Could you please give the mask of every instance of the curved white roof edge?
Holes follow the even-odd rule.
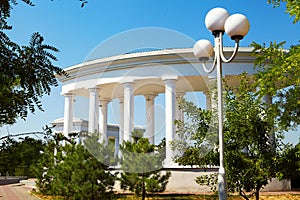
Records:
[[[113,63],[115,65],[119,65],[126,66],[126,62],[130,62],[131,65],[136,62],[138,64],[147,64],[149,61],[151,57],[156,57],[167,58],[169,55],[168,62],[173,59],[169,57],[180,57],[190,61],[191,60],[197,61],[193,54],[193,48],[173,48],[175,49],[169,48],[171,49],[156,50],[141,52],[137,52],[106,57],[93,60],[87,61],[68,67],[64,69],[68,74],[72,74],[77,72],[79,70],[85,69],[89,68],[90,69],[97,65],[97,67],[101,66],[105,66],[105,67],[109,66]],[[253,47],[239,47],[238,53],[235,60],[238,61],[238,57],[242,54],[251,57],[250,55],[253,50]],[[225,55],[229,54],[234,51],[234,47],[224,47],[223,50]],[[69,78],[63,76],[57,76],[62,83]],[[148,57],[149,59],[144,59]],[[255,58],[251,59],[252,60]]]
[[[64,122],[64,118],[63,117],[61,118],[56,119],[52,122],[50,123],[52,124],[59,123],[63,123]],[[73,119],[73,123],[76,122],[87,122],[89,121],[80,118],[74,117]]]

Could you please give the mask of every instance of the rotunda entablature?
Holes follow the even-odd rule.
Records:
[[[126,54],[98,59],[85,62],[64,69],[70,75],[67,77],[58,77],[62,84],[62,93],[72,92],[79,96],[88,96],[88,88],[96,87],[100,88],[100,96],[112,99],[121,96],[123,91],[122,84],[127,81],[135,83],[134,95],[144,95],[148,93],[164,93],[164,86],[163,77],[168,76],[177,76],[176,88],[181,91],[203,91],[207,90],[207,81],[208,74],[203,71],[202,64],[194,57],[192,48],[187,48],[183,49],[169,49],[135,53]],[[252,48],[245,47],[241,47],[236,57],[232,63],[223,64],[223,75],[229,79],[233,78],[243,72],[247,72],[251,74],[255,72],[253,67],[255,58],[251,56]],[[225,56],[231,55],[233,47],[224,47]],[[207,61],[207,65],[212,65],[212,59]]]

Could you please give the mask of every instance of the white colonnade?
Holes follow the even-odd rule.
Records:
[[[99,108],[100,106],[99,113],[99,127],[100,141],[103,142],[103,141],[107,142],[107,118],[108,104],[110,100],[106,98],[100,98],[99,103]]]
[[[147,94],[146,96],[145,94],[146,106],[146,129],[144,135],[145,138],[148,138],[150,143],[152,144],[156,143],[154,141],[154,137],[155,133],[154,126],[155,121],[154,118],[154,98],[158,95],[151,94]]]
[[[70,92],[71,93],[66,93],[62,95],[65,97],[64,102],[64,123],[63,132],[64,136],[69,136],[67,135],[73,131],[73,122],[74,98],[74,94]]]
[[[134,93],[133,95],[134,90],[133,85],[134,87],[134,82],[124,82],[126,83],[122,83],[122,84],[124,88],[124,106],[123,121],[124,119],[123,128],[123,140],[126,141],[132,141],[131,134],[134,128]],[[121,144],[124,141],[120,141]]]
[[[88,128],[88,132],[90,133],[94,133],[98,131],[98,124],[97,124],[99,112],[98,106],[99,102],[98,97],[99,89],[95,87],[96,88],[90,88],[88,89],[89,93],[89,114],[88,121],[89,119]]]
[[[185,93],[181,92],[176,92],[176,87],[177,77],[161,77],[165,85],[165,103],[166,107],[165,109],[166,155],[165,165],[167,166],[173,163],[172,161],[173,153],[170,143],[174,138],[175,134],[175,130],[174,119],[183,119],[183,113],[178,109],[177,98],[182,98]],[[88,133],[93,133],[99,131],[100,135],[100,141],[107,141],[108,104],[111,100],[107,98],[101,98],[100,92],[101,90],[96,86],[88,89],[89,95]],[[116,140],[116,149],[124,141],[132,141],[131,133],[134,129],[134,88],[135,84],[133,80],[132,82],[119,83],[123,86],[123,96],[118,98],[120,107],[119,126],[119,136]],[[152,93],[150,94],[145,94],[145,111],[146,124],[144,137],[148,138],[150,143],[155,144],[155,105],[154,101],[157,94]],[[74,105],[74,93],[64,93],[65,99],[64,128],[64,135],[72,131],[72,124]]]
[[[171,167],[175,165],[172,159],[175,155],[171,147],[171,141],[173,141],[175,137],[176,128],[174,124],[175,119],[184,120],[184,114],[178,107],[178,100],[185,96],[185,92],[179,91],[176,90],[176,84],[178,81],[178,76],[165,76],[160,78],[163,82],[165,90],[165,128],[166,150],[166,158],[164,162],[164,167]],[[133,80],[129,82],[125,82],[119,83],[123,91],[123,96],[119,97],[120,115],[119,118],[119,133],[115,140],[116,155],[121,155],[120,152],[118,154],[119,146],[124,141],[132,141],[132,132],[134,129],[134,93],[136,84]],[[112,99],[101,97],[100,91],[101,85],[99,85],[88,89],[89,95],[89,115],[88,132],[93,133],[99,131],[100,135],[100,141],[107,141],[108,104]],[[155,144],[155,101],[156,93],[155,92],[144,94],[145,100],[145,122],[146,120],[144,137],[149,139],[149,143]],[[74,93],[66,93],[65,95],[64,133],[66,134],[72,131],[72,126],[71,122],[73,117],[73,110]],[[206,109],[210,109],[212,100],[210,93],[203,91],[206,96]],[[209,79],[209,84],[214,82],[214,79]]]
[[[174,163],[172,159],[173,155],[173,151],[171,147],[171,142],[173,139],[175,135],[175,127],[174,123],[176,111],[176,85],[177,77],[175,76],[173,77],[164,77],[162,78],[165,84],[165,128],[166,148],[166,158],[164,164],[165,167],[169,167],[173,165]]]

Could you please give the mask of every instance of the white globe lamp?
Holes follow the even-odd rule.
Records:
[[[226,20],[229,16],[229,13],[223,8],[218,7],[213,9],[208,12],[205,18],[205,24],[208,30],[212,31],[210,32],[220,31],[224,31],[224,25]]]
[[[244,36],[248,33],[250,26],[248,19],[243,15],[241,14],[234,14],[227,18],[227,19],[224,26],[226,34],[228,35],[234,40],[238,39],[239,40],[243,39]]]
[[[205,39],[201,39],[194,44],[193,51],[194,56],[200,60],[201,61],[208,61],[206,60],[210,59],[208,58],[213,56],[214,50],[212,45],[210,41]]]

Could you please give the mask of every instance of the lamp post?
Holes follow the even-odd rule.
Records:
[[[226,200],[227,198],[226,175],[224,165],[224,145],[223,122],[223,103],[222,90],[223,92],[222,83],[222,62],[228,63],[232,61],[237,53],[239,46],[239,42],[248,32],[250,26],[248,20],[244,15],[240,14],[234,14],[230,16],[226,10],[222,8],[214,8],[207,13],[205,20],[205,24],[207,29],[211,31],[214,37],[215,50],[210,42],[210,41],[202,39],[196,42],[194,46],[193,53],[199,60],[202,64],[205,72],[210,73],[217,67],[217,76],[218,110],[219,134],[219,150],[220,164],[218,174],[218,191],[220,200]],[[231,39],[235,41],[235,47],[233,53],[229,59],[225,58],[223,51],[223,43],[222,39],[225,31],[231,38]],[[209,69],[206,68],[206,61],[212,56],[215,51],[214,57],[213,66]]]

